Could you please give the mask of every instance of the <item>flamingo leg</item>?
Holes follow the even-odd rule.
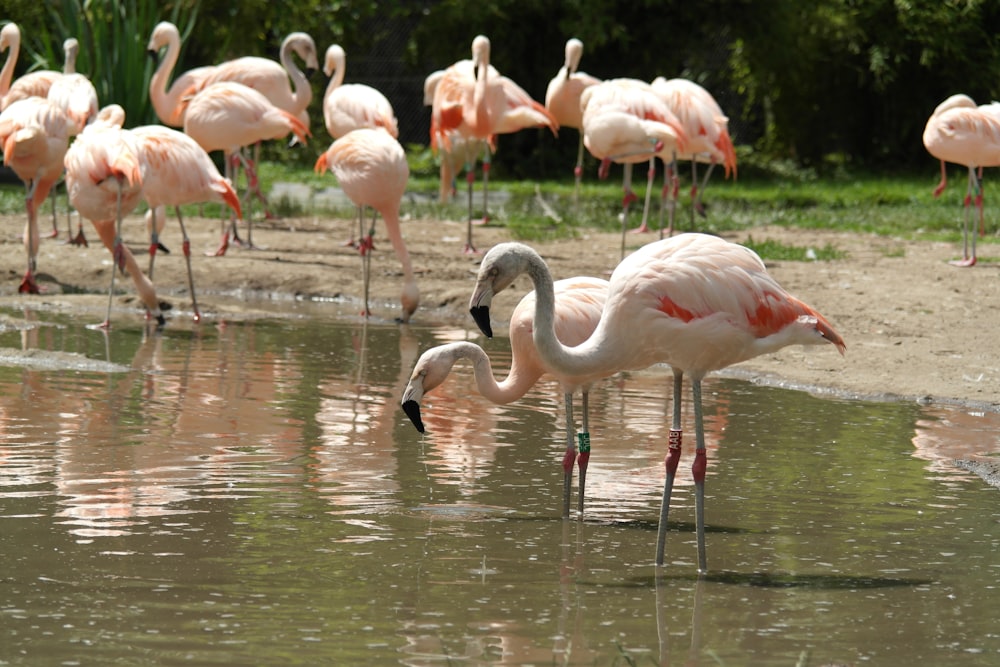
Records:
[[[563,509],[563,517],[568,519],[570,512],[570,501],[574,466],[577,456],[575,440],[575,431],[573,415],[573,400],[571,392],[565,392],[564,397],[566,416],[566,449],[563,460],[564,478]]]
[[[215,252],[210,254],[217,256],[224,256],[228,249],[230,238],[230,229],[235,226],[235,214],[230,208],[229,212],[230,220],[224,223],[221,241],[219,246]],[[231,183],[235,183],[232,165],[232,156],[226,154],[223,159],[225,176]]]
[[[243,156],[242,151],[237,151],[236,154],[247,176],[248,192],[245,221],[247,225],[247,238],[244,244],[236,234],[236,223],[233,221],[233,236],[234,242],[239,242],[247,248],[253,250],[259,248],[252,243],[252,217],[250,203],[250,196],[254,194],[255,189],[259,190],[259,180],[254,165]]]
[[[488,224],[490,217],[488,211],[488,191],[489,175],[491,167],[491,155],[489,147],[487,146],[484,153],[483,160],[483,217],[475,223],[481,225]]]
[[[151,221],[149,255],[149,266],[147,274],[151,281],[154,275],[154,265],[156,253],[160,245],[157,228],[156,211],[155,207],[150,207]]]
[[[659,226],[659,238],[662,239],[664,235],[664,231],[663,218],[665,209],[669,210],[669,217],[668,236],[673,236],[676,210],[678,180],[676,177],[677,161],[676,156],[676,151],[674,151],[670,164],[665,163],[664,174],[664,180],[661,192],[661,200]]]
[[[658,529],[656,556],[656,566],[663,565],[670,500],[682,449],[681,398],[683,371],[673,369],[673,418],[668,440],[668,452],[665,460],[666,476],[664,486]]]
[[[701,181],[700,185],[695,185],[693,180],[692,201],[693,210],[699,214],[703,218],[707,217],[702,200],[703,193],[706,189],[712,172],[716,164],[714,159],[709,165],[704,176]],[[692,170],[693,178],[695,171],[693,166]]]
[[[650,156],[647,174],[647,184],[644,202],[643,216],[640,226],[633,230],[633,233],[644,233],[649,231],[648,224],[648,217],[651,200],[651,195],[655,178],[655,156]]]
[[[579,135],[578,151],[576,165],[574,169],[575,185],[574,187],[573,202],[574,207],[577,206],[579,199],[579,193],[581,185],[583,172],[582,168],[584,155],[584,144],[582,130]]]
[[[465,166],[468,198],[467,240],[463,252],[467,254],[475,254],[477,251],[472,242],[473,208],[473,186],[475,179],[474,162],[467,161]]]
[[[54,185],[49,197],[51,204],[52,232],[46,238],[57,238],[59,234],[58,227],[58,218],[56,209],[57,187]],[[72,237],[71,229],[68,229],[70,237]]]
[[[190,252],[190,242],[179,206],[175,208],[182,235],[182,248],[186,263],[189,290],[191,296],[193,312],[193,318],[195,322],[200,322],[201,317],[197,302],[192,272]]]
[[[40,290],[34,277],[37,266],[37,254],[40,241],[37,226],[37,208],[34,199],[39,184],[38,180],[34,178],[26,188],[26,207],[27,219],[24,231],[24,243],[27,255],[27,267],[26,272],[18,289],[19,293],[39,294]]]
[[[968,169],[968,180],[967,191],[963,201],[962,231],[963,235],[963,259],[950,262],[953,266],[970,267],[976,264],[976,238],[975,221],[970,222],[970,208],[975,197],[977,204],[977,209],[981,204],[981,195],[980,184],[973,167],[971,165]],[[970,255],[969,229],[971,223],[972,229],[971,253]]]
[[[695,457],[692,467],[693,478],[695,483],[696,521],[697,547],[699,569],[699,573],[703,574],[707,572],[707,565],[705,535],[704,504],[704,487],[707,463],[707,459],[703,423],[701,377],[692,377],[692,385],[696,434],[696,446]]]
[[[363,307],[362,316],[368,318],[371,314],[369,307],[370,281],[371,250],[373,249],[371,233],[366,237],[362,237],[359,243],[359,247],[362,263],[363,293]],[[363,227],[364,208],[361,206],[360,211]],[[374,213],[372,225],[374,226]]]
[[[582,428],[581,432],[577,434],[579,445],[578,444],[579,454],[578,460],[579,472],[579,484],[578,511],[580,519],[583,518],[585,495],[585,487],[587,470],[589,462],[591,447],[589,428],[589,391],[585,389],[582,392]]]
[[[118,187],[116,199],[116,218],[113,244],[112,249],[113,263],[110,282],[106,317],[103,323],[99,326],[103,329],[109,329],[111,325],[111,313],[113,302],[114,287],[117,270],[123,270],[123,249],[121,235],[121,206],[122,184],[120,179],[117,179]]]
[[[623,206],[622,217],[621,260],[625,257],[625,246],[626,232],[628,228],[627,223],[628,213],[630,204],[638,199],[631,187],[632,177],[632,164],[627,162],[624,166],[623,185],[623,195],[622,206]]]

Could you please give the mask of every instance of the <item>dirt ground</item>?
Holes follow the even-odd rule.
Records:
[[[947,263],[961,253],[953,244],[918,242],[855,234],[764,226],[726,237],[733,241],[773,239],[797,246],[820,248],[830,245],[848,254],[837,261],[774,262],[768,268],[784,287],[823,313],[848,343],[846,356],[841,357],[832,346],[789,349],[739,365],[730,374],[827,393],[967,406],[977,410],[1000,411],[1000,263],[982,263],[972,268],[956,268]],[[359,299],[362,292],[358,252],[343,245],[353,226],[348,220],[308,217],[255,223],[252,237],[259,250],[233,248],[223,257],[204,256],[219,244],[219,221],[196,218],[186,221],[192,242],[195,283],[201,308],[209,322],[219,296],[287,296]],[[107,293],[111,255],[100,245],[81,248],[65,244],[65,219],[60,221],[61,237],[43,240],[37,265],[44,294],[23,297],[16,292],[26,261],[20,234],[24,217],[7,216],[3,221],[0,257],[6,270],[0,282],[0,305],[41,300],[69,308],[101,298],[79,292]],[[466,310],[479,258],[462,253],[465,221],[403,220],[403,231],[417,274],[422,303],[412,322],[417,326],[445,322],[475,328]],[[607,276],[619,260],[620,235],[591,232],[579,239],[530,243],[547,259],[556,278],[584,275]],[[173,253],[157,257],[155,276],[159,298],[172,304],[171,319],[191,316],[179,229],[172,220],[161,237]],[[399,314],[400,267],[380,226],[373,263],[372,307],[375,317],[390,320]],[[126,219],[124,238],[144,267],[147,262],[144,224],[139,216]],[[510,236],[505,228],[491,225],[474,229],[475,243],[482,251]],[[526,278],[496,301],[495,314],[500,319],[531,286]],[[122,295],[115,300],[120,308],[140,310],[128,278],[117,281]],[[630,249],[654,239],[654,234],[628,236]],[[96,243],[96,232],[86,223],[83,231]],[[48,219],[43,218],[42,231],[52,229]],[[985,246],[982,254],[988,255],[995,246]]]

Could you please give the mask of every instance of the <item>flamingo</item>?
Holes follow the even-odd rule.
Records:
[[[333,44],[326,50],[323,70],[327,77],[331,77],[324,94],[323,105],[324,123],[329,134],[335,140],[356,129],[382,127],[394,138],[398,138],[398,122],[391,103],[379,90],[364,84],[343,84],[346,71],[346,53],[340,45]],[[359,209],[359,238],[364,237],[363,223]],[[353,236],[346,245],[355,246]]]
[[[0,73],[0,111],[4,110],[16,101],[35,96],[45,98],[53,82],[62,76],[61,72],[50,70],[34,70],[13,81],[13,74],[19,55],[21,39],[20,28],[12,22],[4,26],[0,35],[0,51],[8,50],[8,56]],[[71,55],[67,52],[66,57]]]
[[[19,287],[19,293],[39,293],[39,288],[34,278],[40,241],[37,223],[37,210],[63,173],[63,160],[67,150],[70,132],[70,122],[62,111],[46,99],[37,96],[14,102],[0,114],[0,146],[3,152],[5,166],[9,166],[25,184],[27,220],[24,232],[24,242],[27,253],[27,270]]]
[[[206,87],[195,95],[189,102],[184,118],[184,132],[190,136],[207,152],[221,149],[224,153],[226,177],[232,182],[230,175],[232,157],[243,147],[263,140],[283,138],[292,132],[300,142],[305,142],[310,131],[294,115],[273,105],[262,93],[237,82],[219,82]],[[252,248],[251,219],[247,216],[247,245]],[[257,179],[251,166],[244,163],[249,179]],[[217,254],[224,254],[228,245],[228,235]],[[232,224],[232,236],[237,240],[235,219]]]
[[[655,158],[659,155],[671,155],[675,150],[685,151],[688,137],[676,117],[648,83],[634,79],[611,79],[589,87],[581,95],[583,141],[588,150],[601,161],[599,177],[606,178],[611,161],[624,164],[621,257],[625,256],[625,235],[630,204],[637,198],[631,188],[632,164],[648,160],[649,164],[643,222],[645,226],[655,170]]]
[[[163,20],[155,26],[147,46],[149,53],[158,57],[163,50],[162,56],[150,80],[149,87],[149,97],[155,112],[161,123],[171,127],[183,128],[185,115],[189,101],[202,87],[204,79],[214,70],[214,66],[205,66],[191,69],[176,77],[168,89],[167,85],[180,54],[181,42],[178,28],[172,23]]]
[[[441,142],[448,148],[450,132],[456,131],[464,136],[487,142],[488,146],[483,158],[484,188],[484,222],[489,220],[487,205],[490,156],[495,147],[495,135],[514,132],[531,127],[547,126],[557,136],[558,122],[546,108],[534,100],[519,86],[490,65],[490,40],[482,35],[477,35],[472,42],[472,59],[459,61],[448,68],[437,84],[432,105],[431,136],[432,149],[436,150]],[[477,252],[472,243],[472,184],[475,178],[472,161],[466,161],[469,212],[465,253]]]
[[[404,284],[401,296],[402,313],[401,322],[407,323],[419,304],[419,293],[409,256],[400,229],[399,208],[408,182],[409,170],[404,150],[397,140],[383,128],[362,128],[353,131],[334,141],[315,163],[315,172],[322,173],[328,169],[333,173],[344,192],[359,209],[368,205],[382,215],[390,241],[403,270]],[[362,257],[364,301],[363,315],[370,315],[368,305],[370,266],[370,258],[373,247],[374,217],[366,238],[361,239],[360,248]]]
[[[601,80],[577,69],[583,52],[583,42],[576,38],[571,38],[566,42],[564,65],[549,83],[546,91],[545,106],[561,126],[577,129],[579,133],[577,160],[574,170],[575,179],[574,202],[577,201],[582,175],[582,167],[584,146],[582,128],[582,112],[580,101],[583,91],[593,85],[599,84]]]
[[[708,91],[697,83],[686,79],[657,77],[651,83],[653,90],[662,98],[684,128],[688,143],[685,151],[672,156],[672,162],[679,160],[690,160],[692,168],[691,196],[692,200],[691,221],[693,228],[695,211],[704,216],[704,208],[700,200],[716,163],[723,163],[726,179],[732,173],[735,177],[737,166],[736,154],[728,129],[728,119],[716,101]],[[661,192],[660,225],[660,238],[663,234],[662,214],[669,186],[667,172],[676,173],[675,168],[665,171],[664,186]],[[708,167],[700,185],[696,172],[698,162],[708,162]],[[676,187],[674,193],[669,226],[669,236],[674,232],[674,212],[676,201]],[[644,224],[634,231],[645,232],[648,227]]]
[[[165,323],[152,282],[143,274],[134,257],[121,240],[121,218],[137,206],[142,197],[143,177],[137,142],[129,132],[110,122],[99,121],[92,124],[79,134],[65,155],[67,192],[71,203],[81,216],[90,220],[102,241],[114,258],[106,320],[99,326],[106,328],[110,326],[111,308],[116,268],[128,271],[148,312],[161,325]]]
[[[665,362],[673,368],[673,420],[657,542],[656,564],[662,566],[670,497],[681,445],[680,407],[681,381],[686,372],[691,379],[696,429],[696,454],[693,470],[696,489],[696,519],[699,571],[707,571],[704,528],[704,485],[706,462],[701,402],[702,379],[709,372],[794,344],[832,343],[843,354],[846,345],[825,318],[809,306],[787,293],[768,273],[758,255],[746,247],[706,234],[689,233],[649,243],[623,260],[612,273],[600,322],[589,339],[573,348],[565,347],[554,334],[554,285],[547,265],[533,249],[520,243],[499,243],[483,257],[469,309],[483,333],[490,336],[489,307],[493,297],[524,272],[532,280],[536,294],[533,337],[540,357],[553,371],[597,377]]]
[[[419,432],[425,432],[419,409],[422,398],[445,380],[456,362],[464,358],[472,361],[478,389],[482,396],[496,404],[506,404],[521,398],[548,370],[539,356],[532,338],[535,296],[533,291],[521,299],[512,314],[509,329],[512,359],[507,377],[499,383],[495,379],[489,358],[479,345],[464,341],[437,346],[424,352],[416,363],[401,401],[402,407]],[[578,277],[554,282],[556,335],[563,344],[574,346],[584,341],[591,335],[599,320],[607,293],[608,281],[594,278]],[[569,516],[573,467],[577,459],[576,437],[580,440],[579,458],[580,478],[579,484],[578,513],[583,514],[586,474],[590,453],[588,402],[592,377],[551,373],[561,386],[566,408],[566,450],[563,461],[564,481],[563,516]],[[576,435],[573,414],[573,393],[579,389],[582,394],[583,430]]]
[[[474,161],[479,152],[486,149],[486,142],[471,138],[466,138],[455,130],[448,134],[447,141],[442,141],[437,148],[440,160],[439,173],[439,200],[446,204],[455,193],[455,182],[456,176],[462,165]],[[432,106],[437,85],[445,74],[446,70],[437,70],[426,77],[424,84],[424,106]]]
[[[977,107],[971,98],[963,94],[957,94],[949,97],[938,106],[927,122],[923,135],[924,146],[933,157],[939,159],[941,166],[941,179],[932,194],[936,198],[940,196],[947,184],[945,162],[952,162],[966,166],[968,170],[968,183],[966,195],[963,202],[963,259],[950,262],[957,266],[969,267],[976,265],[976,232],[972,233],[971,254],[969,247],[969,208],[974,199],[980,222],[980,229],[984,229],[984,216],[981,171],[982,167],[1000,166],[1000,113],[995,113],[991,105]]]
[[[19,28],[16,23],[11,22],[4,25],[0,31],[0,53],[7,52],[7,56],[0,72],[0,112],[6,107],[5,100],[13,80],[13,75],[19,55],[21,37]]]
[[[238,218],[242,217],[239,199],[230,182],[220,174],[205,150],[191,137],[181,132],[159,125],[134,127],[131,132],[137,144],[137,150],[144,168],[143,197],[149,206],[152,219],[151,228],[149,279],[153,278],[153,265],[158,244],[158,234],[165,216],[165,206],[174,206],[183,237],[182,246],[185,259],[195,322],[201,319],[195,293],[190,256],[190,243],[179,206],[199,202],[212,201],[228,205]],[[224,244],[228,235],[223,237]]]
[[[282,42],[279,52],[279,62],[266,58],[251,56],[239,57],[219,64],[212,68],[201,82],[201,88],[220,82],[237,82],[260,92],[275,106],[292,114],[308,129],[310,125],[308,107],[313,97],[313,92],[306,73],[301,70],[292,55],[296,54],[304,62],[308,75],[318,68],[317,50],[313,38],[305,32],[297,31],[287,35]],[[255,172],[248,172],[248,187],[253,195],[262,202],[266,218],[273,218],[268,201],[261,191]],[[253,160],[255,166],[259,161],[260,142],[256,142]]]

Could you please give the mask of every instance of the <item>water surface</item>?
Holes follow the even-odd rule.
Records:
[[[952,464],[952,459],[1000,452],[1000,417],[909,404],[839,400],[723,378],[706,381],[708,576],[696,576],[689,444],[674,497],[665,568],[652,565],[670,404],[668,375],[661,368],[612,378],[591,396],[592,453],[585,522],[561,519],[563,405],[556,385],[543,381],[520,403],[494,407],[477,396],[470,369],[463,365],[423,402],[427,435],[417,434],[397,405],[416,356],[434,344],[467,337],[485,344],[501,374],[510,360],[506,340],[482,341],[464,328],[363,323],[327,307],[281,304],[274,314],[190,326],[177,318],[162,332],[148,332],[140,319],[121,318],[108,337],[68,314],[39,309],[2,313],[0,347],[41,352],[0,367],[0,664],[518,664],[991,665],[1000,661],[1000,517],[997,490]]]

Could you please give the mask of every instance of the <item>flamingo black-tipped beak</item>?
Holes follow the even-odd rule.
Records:
[[[493,337],[492,327],[490,321],[489,306],[474,306],[470,308],[470,312],[481,332],[489,338]]]
[[[402,408],[420,434],[425,432],[425,428],[420,415],[420,404],[414,400],[409,400],[402,403]]]

